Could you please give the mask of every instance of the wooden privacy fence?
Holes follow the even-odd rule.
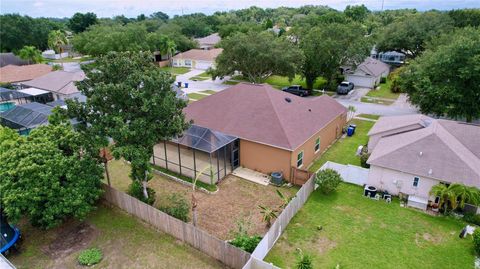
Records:
[[[296,185],[298,185],[300,186],[306,183],[311,177],[313,173],[307,170],[301,169],[295,167],[291,167],[291,180],[290,182]]]
[[[250,254],[224,241],[219,239],[196,227],[175,218],[123,192],[117,190],[109,186],[104,184],[103,187],[105,191],[104,195],[104,199],[108,202],[124,210],[138,218],[152,225],[156,228],[188,244],[206,254],[220,261],[229,267],[238,269],[243,268],[250,258]]]
[[[315,178],[314,173],[303,185],[294,197],[285,208],[278,217],[269,230],[264,236],[253,252],[249,261],[242,269],[270,269],[279,268],[263,261],[263,260],[288,225],[290,221],[303,206],[312,192],[315,190]]]

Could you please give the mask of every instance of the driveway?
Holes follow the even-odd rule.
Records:
[[[356,109],[356,114],[373,114],[387,116],[404,115],[415,114],[419,113],[417,109],[412,106],[403,107],[393,106],[395,105],[387,106],[378,104],[370,103],[365,103],[357,101],[343,100],[337,99],[337,101],[346,107],[353,105]]]
[[[189,79],[193,77],[205,72],[205,70],[190,69],[192,70],[184,74],[178,75],[176,77],[176,82],[180,82],[189,84],[188,88],[181,88],[186,94],[191,93],[203,91],[208,90],[212,90],[217,92],[225,89],[229,87],[229,85],[222,84],[226,79],[221,80],[221,79],[212,80],[210,79],[202,81],[194,81]]]
[[[359,88],[354,88],[354,90],[349,92],[349,94],[345,95],[339,95],[337,94],[333,96],[333,97],[337,99],[337,101],[344,100],[356,101],[360,101],[363,96],[367,94],[370,90],[371,89],[358,87]]]

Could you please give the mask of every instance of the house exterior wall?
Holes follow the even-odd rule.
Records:
[[[378,143],[382,137],[384,137],[396,134],[414,130],[421,128],[421,125],[417,124],[413,124],[415,125],[411,125],[395,129],[390,130],[383,132],[371,135],[370,135],[368,143],[368,148],[369,152],[373,152],[372,151]]]
[[[303,151],[303,165],[298,168],[307,169],[311,165],[314,160],[321,156],[322,152],[324,152],[337,138],[341,136],[342,132],[342,128],[346,125],[346,113],[341,115],[340,115],[319,131],[302,145],[295,150],[294,150],[292,156],[291,154],[290,166],[297,167],[297,162],[298,154]],[[315,151],[315,143],[317,138],[320,138],[320,149],[317,151]]]
[[[240,139],[240,165],[247,168],[267,174],[274,172],[279,172],[281,171],[287,180],[290,176],[290,166],[291,152],[287,150],[282,149],[271,146],[250,141],[246,140]]]
[[[390,194],[396,195],[400,192],[407,194],[432,200],[435,198],[429,195],[431,188],[441,182],[436,179],[415,175],[373,165],[370,168],[367,185],[371,185],[376,187],[382,190],[387,190]],[[419,177],[419,183],[417,187],[413,186],[414,177]],[[400,182],[399,187],[395,184],[395,181]]]
[[[187,59],[176,59],[174,58],[172,62],[174,67],[187,67],[196,69],[200,69],[205,70],[209,68],[214,66],[214,63],[211,61],[204,61]],[[188,65],[186,64],[187,60],[189,60],[191,61],[191,65]]]
[[[345,80],[354,83],[355,88],[356,87],[360,87],[373,88],[375,84],[375,79],[374,77],[358,74],[346,74],[345,76]]]

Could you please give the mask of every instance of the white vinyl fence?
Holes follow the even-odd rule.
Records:
[[[362,186],[366,184],[368,177],[369,169],[363,168],[358,166],[347,164],[349,165],[345,165],[333,162],[328,161],[318,170],[332,169],[338,172],[342,177],[344,181],[353,184]]]
[[[278,267],[263,261],[263,260],[288,225],[290,221],[303,206],[312,192],[314,191],[315,185],[315,175],[312,175],[308,181],[302,186],[295,196],[281,213],[252,253],[249,261],[245,265],[242,269],[277,269]]]

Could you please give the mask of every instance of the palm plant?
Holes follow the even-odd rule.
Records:
[[[175,54],[176,49],[176,45],[174,41],[170,39],[169,38],[166,44],[166,51],[165,51],[169,60],[169,65],[172,66],[172,59],[174,52]]]
[[[42,59],[41,52],[33,46],[24,46],[23,48],[19,50],[19,57],[24,60],[28,61],[28,64],[37,63],[43,62],[42,61]]]
[[[453,209],[457,207],[456,200],[457,202],[457,196],[454,190],[455,189],[451,187],[455,184],[452,184],[448,186],[446,184],[440,183],[434,186],[433,186],[431,190],[430,191],[430,195],[436,196],[440,198],[439,201],[439,208],[443,206],[444,208],[444,213],[447,213],[448,208],[448,204],[450,201],[451,206]]]
[[[54,49],[54,51],[59,53],[61,59],[61,55],[63,50],[63,46],[67,44],[69,42],[68,41],[65,34],[60,30],[52,30],[48,35],[48,44],[50,48]],[[63,67],[63,63],[62,61],[62,65]]]
[[[303,253],[304,252],[300,249],[298,249],[299,255],[297,259],[296,265],[296,269],[311,269],[313,268],[313,264],[312,258],[310,255]]]
[[[348,109],[348,115],[347,119],[348,117],[347,121],[350,121],[353,117],[356,111],[356,108],[354,106],[350,105],[347,109]]]
[[[466,201],[467,202],[477,205],[480,203],[480,192],[477,188],[463,185],[464,184],[451,184],[454,185],[453,189],[457,196],[458,204],[459,207],[463,209],[465,205]]]
[[[284,209],[294,197],[295,196],[288,196],[288,197],[286,196],[281,192],[277,189],[276,192],[278,195],[282,200],[282,204],[280,205],[280,209]]]
[[[464,207],[466,202],[469,202],[473,204],[480,204],[480,192],[477,188],[473,187],[466,186],[462,184],[455,183],[448,186],[445,184],[440,183],[432,187],[430,194],[436,196],[440,197],[439,203],[439,207],[444,207],[444,212],[447,213],[449,202],[452,209],[453,210],[459,207],[462,208]]]
[[[267,206],[263,206],[259,205],[260,211],[263,217],[262,218],[263,220],[266,224],[267,228],[270,228],[272,223],[271,223],[273,219],[274,219],[277,217],[277,213],[278,211]]]

